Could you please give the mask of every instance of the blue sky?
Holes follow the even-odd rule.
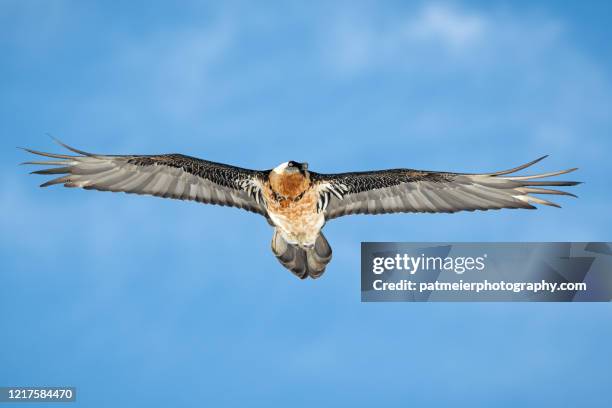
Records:
[[[79,389],[79,406],[275,406],[350,405],[567,406],[610,406],[611,309],[609,304],[360,304],[359,251],[360,241],[610,241],[609,181],[612,120],[612,77],[608,2],[329,2],[209,3],[33,1],[0,1],[0,131],[2,138],[0,219],[2,268],[0,275],[0,385],[73,385]],[[182,153],[253,168],[269,168],[289,159],[309,162],[312,170],[324,172],[400,167],[471,172],[500,170],[551,153],[537,168],[546,171],[578,166],[578,200],[561,199],[562,209],[435,215],[354,216],[332,221],[325,228],[335,256],[322,280],[301,282],[280,266],[269,249],[272,231],[262,218],[233,209],[144,197],[57,188],[37,189],[42,180],[16,164],[29,158],[15,145],[58,151],[45,132],[85,150],[103,153]]]

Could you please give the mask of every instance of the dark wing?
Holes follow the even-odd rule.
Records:
[[[507,176],[534,164],[547,157],[545,156],[526,164],[509,170],[493,173],[477,174],[438,172],[402,169],[334,174],[325,174],[311,173],[312,179],[317,183],[320,194],[319,209],[324,211],[327,220],[350,214],[376,214],[406,212],[440,212],[451,213],[464,210],[470,211],[509,208],[521,208],[534,209],[533,203],[548,205],[558,207],[555,203],[530,195],[535,194],[574,195],[566,192],[545,188],[551,186],[572,186],[580,183],[571,181],[538,181],[534,180],[568,173],[577,169],[572,169],[528,176]]]
[[[26,149],[30,153],[61,160],[27,162],[22,164],[59,166],[32,172],[33,174],[56,175],[60,176],[44,183],[41,187],[62,183],[65,187],[80,187],[85,189],[142,194],[221,205],[231,206],[266,215],[265,205],[261,192],[261,185],[266,176],[265,172],[255,171],[199,159],[179,154],[149,155],[103,155],[89,153],[72,148],[58,141],[61,145],[79,155],[52,154]]]

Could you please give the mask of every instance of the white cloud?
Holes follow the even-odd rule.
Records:
[[[353,12],[341,13],[336,22],[332,26],[331,40],[328,44],[327,56],[342,75],[361,72],[369,68],[379,67],[386,64],[399,62],[404,64],[413,60],[415,50],[419,54],[426,53],[428,48],[453,55],[459,55],[477,45],[487,36],[487,21],[483,16],[440,4],[427,4],[413,15],[390,21],[386,19],[376,22],[365,14],[360,15]]]
[[[460,50],[470,46],[481,39],[485,31],[485,21],[481,16],[458,11],[455,9],[436,4],[430,4],[422,9],[417,17],[410,21],[406,25],[406,37],[413,40],[436,40],[454,50]]]
[[[601,146],[607,136],[601,130],[612,126],[607,107],[612,106],[612,86],[602,66],[572,41],[571,32],[560,19],[547,15],[494,10],[486,11],[442,3],[426,3],[411,13],[382,17],[373,10],[342,11],[334,15],[334,21],[327,24],[327,41],[321,45],[325,72],[337,81],[384,81],[390,77],[409,97],[400,98],[401,104],[393,114],[406,117],[405,125],[398,133],[409,135],[412,139],[443,140],[459,137],[467,143],[497,139],[515,139],[514,148],[570,156],[581,154],[590,158],[602,158]],[[380,114],[373,105],[370,118]],[[388,103],[383,106],[387,113],[393,108]],[[387,95],[393,96],[393,91],[387,90]]]

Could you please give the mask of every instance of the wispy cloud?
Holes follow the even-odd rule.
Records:
[[[479,45],[487,37],[488,21],[485,16],[445,5],[428,3],[412,14],[400,17],[394,16],[375,20],[370,13],[359,14],[352,11],[338,13],[336,23],[331,25],[331,41],[327,43],[327,55],[333,67],[343,75],[363,73],[369,69],[380,68],[389,64],[405,66],[417,63],[429,63],[429,60],[423,61],[422,56],[434,51],[439,58],[442,54],[447,57],[460,55]]]
[[[458,12],[451,8],[435,4],[431,4],[421,9],[420,14],[414,20],[406,26],[406,37],[412,39],[431,40],[440,42],[452,50],[462,50],[481,40],[485,31],[485,21],[480,15],[463,12]]]
[[[329,74],[339,81],[372,80],[383,84],[389,75],[403,86],[399,89],[415,98],[408,111],[404,108],[406,119],[402,133],[411,135],[411,139],[444,140],[456,138],[459,131],[464,141],[480,138],[513,138],[524,141],[521,147],[549,153],[567,154],[578,150],[589,157],[602,157],[598,146],[608,136],[601,130],[612,126],[607,107],[612,106],[612,85],[602,66],[572,42],[564,22],[554,16],[495,10],[484,11],[447,3],[426,3],[410,11],[381,17],[373,10],[341,10],[334,14],[334,22],[327,25],[329,40],[322,44],[322,59]]]
[[[407,14],[403,16],[393,16],[381,19],[372,18],[374,14],[364,13],[359,14],[353,11],[340,11],[336,16],[337,22],[331,25],[331,40],[327,45],[327,56],[334,68],[344,75],[363,73],[370,69],[380,68],[391,64],[396,67],[404,68],[416,63],[429,63],[429,60],[423,62],[423,54],[429,54],[433,57],[448,57],[460,55],[479,45],[487,37],[488,23],[486,16],[441,4],[429,3],[424,5],[413,14]]]

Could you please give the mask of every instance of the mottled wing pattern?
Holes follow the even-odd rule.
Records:
[[[194,201],[240,208],[263,215],[267,214],[261,192],[261,185],[266,176],[265,172],[250,170],[199,159],[179,154],[147,155],[103,155],[84,152],[57,142],[78,155],[53,154],[26,149],[30,153],[55,159],[51,161],[31,161],[23,164],[48,165],[56,167],[31,172],[36,174],[60,176],[44,183],[41,187],[62,183],[65,187],[78,187],[106,191],[153,195],[160,197]]]
[[[532,165],[545,158],[545,156],[531,162],[515,168],[494,173],[478,174],[424,171],[408,169],[397,169],[367,172],[359,172],[335,174],[310,173],[320,192],[319,209],[325,212],[327,220],[350,214],[375,214],[409,212],[438,212],[451,213],[459,211],[467,211],[509,208],[519,208],[534,209],[533,203],[559,207],[555,203],[533,196],[532,194],[574,195],[569,193],[543,187],[560,186],[572,186],[580,183],[571,181],[535,180],[572,172],[575,169],[525,176],[509,176],[509,175]]]

